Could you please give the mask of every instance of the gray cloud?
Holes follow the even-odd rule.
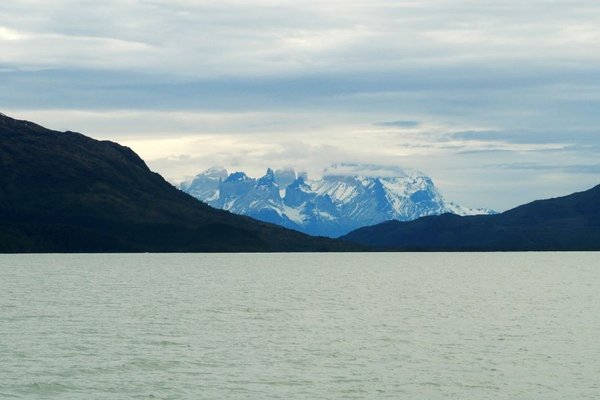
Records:
[[[469,141],[498,141],[510,143],[531,144],[558,143],[565,144],[564,148],[579,149],[586,145],[600,144],[600,130],[593,128],[584,130],[570,129],[563,131],[555,131],[551,129],[537,130],[521,130],[517,131],[503,130],[475,130],[455,132],[449,134],[452,138]],[[575,147],[567,144],[575,143],[579,145]]]
[[[421,124],[417,121],[407,120],[395,120],[397,121],[381,122],[374,124],[377,126],[388,127],[409,128],[415,128],[419,126]]]
[[[516,170],[550,171],[559,171],[572,174],[600,174],[600,164],[576,164],[572,165],[540,164],[528,162],[522,162],[520,163],[492,164],[485,167],[490,168],[498,168]]]
[[[262,171],[263,164],[282,165],[292,163],[319,166],[328,162],[395,163],[424,170],[438,179],[450,198],[473,205],[503,209],[530,195],[532,199],[557,187],[580,188],[593,182],[594,161],[600,147],[600,70],[600,4],[595,0],[549,2],[544,0],[491,2],[463,0],[399,1],[375,0],[279,1],[107,0],[102,2],[62,0],[13,0],[0,3],[0,111],[30,117],[57,128],[77,130],[94,136],[132,143],[159,171],[170,177],[196,172],[214,162]],[[529,162],[539,166],[568,165],[572,168],[504,168]],[[515,181],[525,182],[517,195],[509,191]]]

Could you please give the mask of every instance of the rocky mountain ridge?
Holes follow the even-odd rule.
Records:
[[[292,168],[276,170],[269,168],[264,176],[258,179],[250,177],[243,172],[228,173],[226,169],[218,167],[211,168],[199,174],[194,178],[179,185],[180,189],[214,207],[277,224],[309,234],[336,237],[347,233],[357,228],[391,220],[407,221],[430,215],[449,213],[460,215],[493,214],[492,210],[467,208],[445,200],[430,178],[421,172],[392,167],[356,164],[336,164],[326,169],[321,179],[309,180],[305,173],[298,173]]]

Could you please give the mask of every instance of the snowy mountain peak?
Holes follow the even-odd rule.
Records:
[[[257,183],[259,185],[274,185],[275,183],[275,178],[274,171],[270,168],[268,168],[265,175],[258,180]]]
[[[228,173],[226,169],[222,167],[212,167],[197,176],[205,176],[213,178],[217,178],[226,179],[228,175]]]
[[[494,212],[483,209],[470,209],[445,200],[433,183],[432,179],[419,171],[390,166],[355,164],[333,164],[325,169],[321,179],[308,180],[305,173],[297,173],[291,168],[274,170],[268,167],[265,175],[257,180],[249,177],[244,172],[236,172],[223,179],[226,170],[213,168],[198,175],[191,184],[182,184],[180,188],[211,205],[315,235],[337,237],[357,228],[390,220],[412,220],[423,216],[450,213],[461,215],[489,214]]]
[[[310,187],[306,182],[305,176],[299,175],[298,176],[289,186],[288,184],[288,188],[292,187],[295,188],[302,188],[303,190],[310,191]]]
[[[186,181],[180,184],[179,188],[197,198],[203,199],[203,201],[212,201],[218,198],[219,192],[219,187],[222,181],[226,179],[228,175],[227,170],[221,167],[213,167],[195,176],[192,180]]]
[[[254,181],[254,179],[249,177],[243,172],[235,172],[231,174],[225,179],[225,182],[241,182]]]
[[[316,195],[308,184],[306,184],[303,177],[298,177],[295,181],[288,185],[285,190],[284,203],[290,207],[299,207],[304,203],[309,202],[314,199]]]

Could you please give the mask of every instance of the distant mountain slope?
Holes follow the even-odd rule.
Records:
[[[310,237],[303,234],[212,208],[173,187],[159,175],[150,171],[144,162],[130,149],[109,141],[97,141],[77,133],[52,131],[30,122],[15,120],[0,113],[0,252],[90,252],[253,251],[329,251],[353,249],[357,247],[327,239]]]
[[[305,174],[298,174],[292,169],[274,171],[269,169],[261,179],[250,178],[243,171],[228,175],[224,168],[212,168],[198,175],[192,180],[179,185],[182,190],[215,207],[298,230],[309,234],[336,237],[362,226],[372,225],[387,220],[411,220],[428,215],[436,215],[450,212],[461,215],[492,213],[492,210],[470,209],[446,201],[437,189],[430,178],[419,172],[392,167],[354,164],[339,164],[331,167],[325,171],[322,179],[308,180]]]
[[[558,198],[536,201],[496,215],[463,217],[447,214],[439,216],[422,218],[411,222],[392,221],[377,225],[359,229],[348,234],[342,239],[384,248],[423,250],[592,250],[600,250],[600,185],[589,190]]]

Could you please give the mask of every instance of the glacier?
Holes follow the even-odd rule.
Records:
[[[305,173],[298,173],[292,168],[274,170],[269,167],[264,176],[255,179],[240,171],[229,174],[225,168],[213,167],[180,184],[179,189],[212,206],[317,236],[338,237],[358,228],[392,220],[409,221],[425,216],[449,213],[460,215],[495,214],[493,210],[468,208],[445,200],[434,184],[431,178],[419,171],[387,166],[344,163],[333,165],[325,169],[320,179],[310,180]]]

